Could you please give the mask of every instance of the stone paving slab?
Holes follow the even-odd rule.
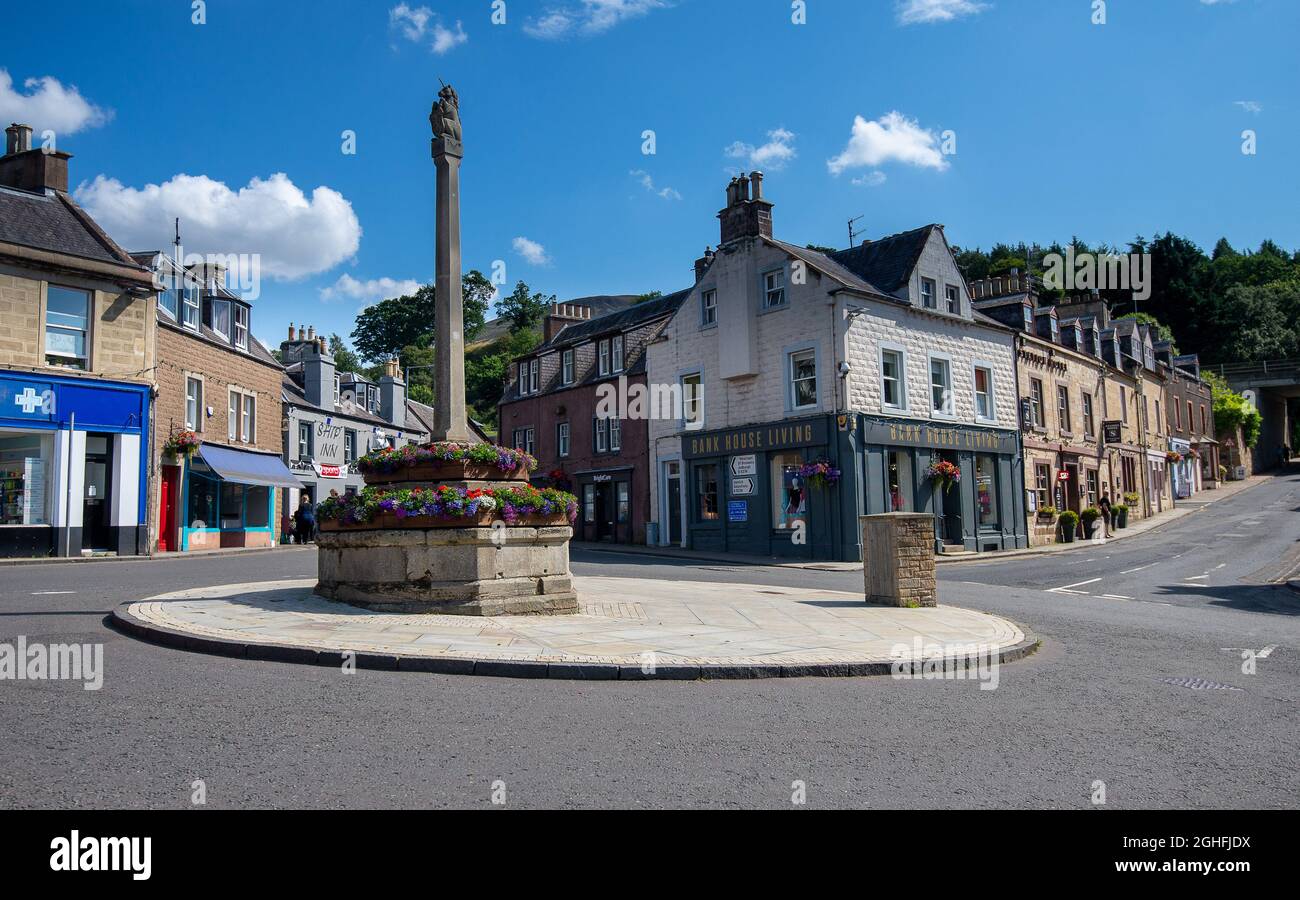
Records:
[[[1007,662],[1032,652],[1038,641],[1006,618],[950,606],[914,610],[866,605],[860,595],[841,592],[725,583],[588,577],[573,579],[581,601],[581,614],[562,617],[514,616],[486,617],[377,613],[329,601],[313,594],[314,580],[304,579],[231,585],[179,591],[121,605],[112,615],[114,624],[139,637],[188,649],[243,657],[338,665],[344,652],[356,653],[358,666],[527,677],[607,678],[764,677],[787,675],[884,674],[898,660],[916,659],[915,642],[923,644],[923,654],[962,655],[974,644]]]

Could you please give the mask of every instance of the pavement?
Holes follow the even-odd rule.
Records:
[[[588,577],[573,579],[582,607],[579,615],[474,617],[430,614],[384,615],[313,596],[315,578],[184,590],[121,606],[113,612],[115,624],[134,635],[189,650],[322,665],[340,665],[346,652],[360,666],[458,674],[591,679],[655,679],[873,675],[890,674],[895,663],[967,658],[976,650],[1003,663],[1031,653],[1037,643],[1014,624],[994,615],[947,606],[910,609],[866,605],[861,594],[792,587],[778,590],[759,585]]]
[[[1300,596],[1279,579],[1300,562],[1300,475],[1293,470],[1154,531],[1102,547],[940,568],[939,601],[1025,624],[1043,643],[1037,653],[1003,668],[995,691],[969,681],[866,678],[696,679],[661,683],[477,677],[304,665],[188,652],[132,638],[104,623],[114,607],[162,593],[235,582],[300,581],[316,573],[315,549],[214,558],[9,568],[0,573],[0,644],[26,640],[102,647],[104,681],[96,692],[74,681],[0,680],[0,809],[190,808],[195,779],[207,785],[207,808],[491,808],[494,782],[506,784],[509,808],[791,808],[791,782],[803,782],[808,808],[942,809],[969,808],[1094,809],[1095,781],[1105,782],[1107,809],[1293,809],[1299,796]],[[575,577],[755,585],[852,593],[861,589],[861,572],[813,571],[574,550]]]

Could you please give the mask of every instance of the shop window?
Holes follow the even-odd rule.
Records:
[[[217,528],[217,518],[218,482],[191,473],[188,486],[188,504],[187,521],[191,529]]]
[[[896,410],[906,409],[904,373],[904,357],[901,350],[883,349],[881,355],[882,401],[884,407]]]
[[[0,525],[47,525],[47,460],[49,456],[49,441],[38,435],[23,435],[0,438]]]
[[[1039,510],[1052,505],[1051,492],[1052,488],[1051,467],[1047,464],[1040,463],[1035,465],[1035,483],[1036,505]]]
[[[693,373],[682,377],[683,426],[687,429],[701,429],[704,424],[704,417],[702,383],[702,373]]]
[[[616,484],[617,496],[617,520],[619,524],[624,524],[630,521],[630,484],[627,482],[620,482]]]
[[[886,509],[892,512],[913,512],[912,498],[914,490],[914,482],[911,453],[906,451],[889,451],[885,454],[886,468]]]
[[[557,455],[561,458],[566,458],[570,455],[571,435],[571,430],[570,423],[566,422],[562,422],[557,424]]]
[[[222,338],[229,340],[231,336],[231,303],[227,300],[213,300],[211,304],[211,329]]]
[[[243,513],[245,489],[244,485],[227,481],[222,481],[220,491],[220,521],[222,530],[243,530]]]
[[[976,414],[979,419],[990,421],[994,419],[993,377],[991,368],[976,365],[974,369],[974,383]]]
[[[90,292],[50,285],[47,290],[45,351],[47,365],[83,370],[88,369],[88,339],[90,304]]]
[[[596,522],[595,505],[595,484],[587,484],[583,486],[583,518],[585,523],[592,524]]]
[[[574,362],[574,350],[569,349],[562,352],[562,384],[569,385],[574,382]]]
[[[951,366],[948,360],[940,358],[931,358],[930,365],[932,413],[944,416],[953,416],[953,405],[951,371]]]
[[[796,522],[806,522],[807,487],[804,478],[798,473],[804,461],[801,454],[793,453],[772,455],[770,463],[772,492],[773,527],[777,529],[787,529],[794,528]]]
[[[937,304],[936,294],[937,290],[936,282],[933,279],[927,278],[921,278],[921,294],[922,306],[927,309],[937,309]]]
[[[202,422],[203,394],[202,380],[192,377],[186,377],[186,398],[185,427],[191,430],[199,430]]]
[[[264,528],[269,526],[270,498],[270,488],[262,486],[251,486],[246,489],[245,528]]]
[[[816,359],[816,350],[808,349],[789,354],[790,401],[792,409],[797,410],[818,406]]]
[[[717,294],[715,289],[701,292],[701,324],[704,326],[714,325],[717,321]]]
[[[710,464],[695,467],[695,479],[697,495],[697,516],[699,521],[715,521],[719,520],[718,485],[718,466]]]
[[[1034,425],[1039,428],[1045,428],[1045,403],[1043,382],[1035,377],[1031,382],[1030,400],[1031,404],[1031,416]]]
[[[784,269],[778,269],[763,274],[763,305],[765,309],[770,309],[784,306],[786,302],[785,287],[785,276]]]
[[[978,522],[980,528],[993,529],[999,525],[996,492],[996,456],[980,454],[975,457],[975,486]]]

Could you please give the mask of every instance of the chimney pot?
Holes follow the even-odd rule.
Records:
[[[315,331],[314,326],[308,326],[307,332],[307,336],[308,340],[315,340]]]
[[[297,341],[301,342],[305,341],[305,329],[300,325],[297,330]]]
[[[288,340],[293,341],[295,332],[294,323],[290,322],[288,328]]]
[[[762,171],[755,171],[750,174],[750,180],[752,187],[752,199],[757,200],[762,199],[762,182],[764,177]]]

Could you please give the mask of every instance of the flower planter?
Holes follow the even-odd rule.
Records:
[[[528,482],[529,476],[526,468],[504,471],[495,466],[477,463],[467,463],[459,461],[432,461],[398,466],[389,471],[368,472],[363,475],[365,483],[369,485],[394,484],[406,482],[481,481],[514,482]]]
[[[324,520],[319,523],[319,530],[323,532],[333,532],[469,528],[491,527],[500,520],[511,527],[555,527],[571,525],[566,514],[558,513],[547,516],[539,515],[517,516],[513,522],[507,522],[494,510],[474,517],[437,517],[418,515],[399,516],[392,512],[382,512],[361,523],[347,523],[336,520]]]
[[[1062,543],[1073,543],[1075,540],[1075,532],[1072,530],[1061,530],[1061,539]]]

